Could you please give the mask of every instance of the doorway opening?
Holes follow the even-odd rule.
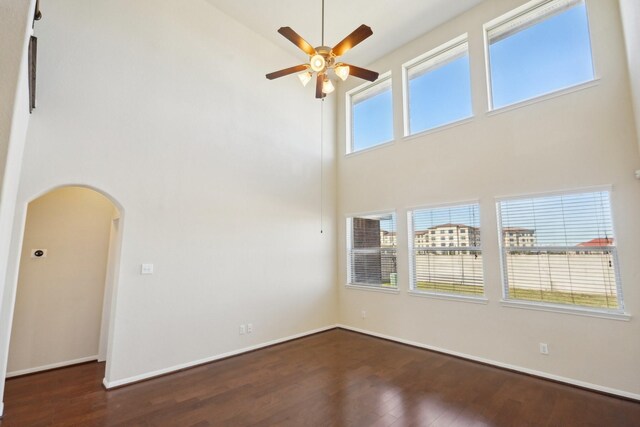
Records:
[[[121,234],[120,211],[114,202],[99,192],[85,187],[67,186],[50,191],[29,203],[26,216],[8,358],[7,378],[92,361],[106,361],[108,357],[109,332],[112,314],[112,300],[118,273]]]

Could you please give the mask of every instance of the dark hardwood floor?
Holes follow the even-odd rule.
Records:
[[[8,380],[5,397],[5,416],[0,426],[192,426],[275,426],[610,426],[640,426],[640,403],[619,399],[342,330],[332,330],[327,332],[111,391],[104,390],[101,384],[105,364],[91,363]]]

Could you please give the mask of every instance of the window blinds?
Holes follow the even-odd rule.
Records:
[[[397,243],[395,214],[384,214],[382,215],[371,215],[349,218],[347,225],[349,231],[348,236],[348,284],[397,288],[396,249]]]
[[[378,79],[375,83],[369,83],[364,86],[361,90],[357,90],[350,94],[351,100],[352,105],[356,105],[373,97],[387,91],[390,91],[392,87],[392,82],[390,74],[389,76]]]
[[[504,282],[504,292],[507,299],[573,305],[612,310],[622,310],[622,297],[618,280],[617,255],[612,223],[609,191],[603,191],[506,200],[498,202],[498,210]]]
[[[489,43],[492,44],[506,38],[515,33],[530,27],[551,16],[560,13],[580,4],[584,4],[584,0],[548,0],[538,5],[527,8],[511,17],[506,19],[499,19],[497,22],[488,24],[486,30]]]
[[[412,63],[406,65],[409,79],[413,79],[419,77],[432,70],[440,66],[463,57],[468,54],[468,43],[465,37],[451,46],[433,53],[427,55],[426,57],[417,59]]]
[[[453,206],[416,210],[409,213],[409,233],[411,264],[411,278],[412,290],[431,293],[476,296],[484,294],[479,212],[479,204]]]

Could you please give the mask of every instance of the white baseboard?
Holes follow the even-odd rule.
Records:
[[[266,347],[300,338],[329,330],[334,329],[339,325],[331,325],[325,327],[282,338],[221,354],[177,365],[162,369],[141,374],[119,380],[109,381],[104,377],[103,384],[106,389],[113,388],[167,374],[173,372],[209,363],[218,360],[260,349]]]
[[[23,375],[54,369],[77,364],[93,361],[97,361],[98,357],[97,355],[81,358],[47,365],[16,371],[11,372],[7,372],[6,377],[7,378]]]
[[[0,402],[0,418],[2,418],[3,414],[4,407],[4,403],[2,402]]]
[[[544,372],[496,361],[428,345],[418,342],[403,339],[370,331],[345,325],[339,324],[336,327],[392,341],[442,353],[485,364],[523,373],[530,375],[547,379],[592,390],[640,401],[640,394],[624,391],[582,381],[551,374]]]

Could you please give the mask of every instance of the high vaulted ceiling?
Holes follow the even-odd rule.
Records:
[[[478,4],[483,0],[325,0],[325,45],[333,46],[361,24],[367,24],[373,29],[374,35],[344,56],[346,60],[359,65],[366,65]],[[296,53],[296,48],[277,32],[278,28],[288,25],[315,47],[321,45],[321,0],[207,0],[212,4],[235,19],[282,47]],[[303,59],[305,53],[297,52]]]

